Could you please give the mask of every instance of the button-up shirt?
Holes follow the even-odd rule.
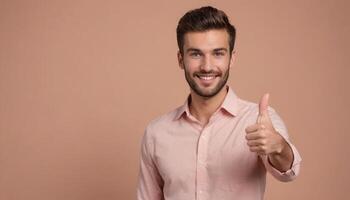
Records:
[[[301,158],[294,145],[290,142],[285,125],[275,110],[269,107],[268,112],[275,129],[289,144],[293,153],[293,162],[289,170],[282,172],[273,167],[266,156],[260,155],[250,151],[245,138],[245,128],[250,125],[255,124],[258,116],[258,105],[238,98],[230,87],[223,102],[204,127],[189,111],[188,101],[180,107],[152,121],[147,127],[144,134],[141,147],[141,156],[137,195],[137,200],[258,200],[263,199],[266,181],[266,171],[270,172],[276,179],[284,182],[293,180],[298,175],[299,171]]]

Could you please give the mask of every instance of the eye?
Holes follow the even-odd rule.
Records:
[[[214,56],[219,57],[224,56],[226,54],[223,52],[214,52]]]
[[[194,52],[190,54],[190,56],[196,58],[201,56],[202,55],[198,52]]]

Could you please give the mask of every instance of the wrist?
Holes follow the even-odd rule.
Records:
[[[286,149],[288,146],[288,144],[284,138],[277,132],[280,142],[278,144],[276,150],[273,154],[278,156],[283,155],[283,154],[286,150]]]

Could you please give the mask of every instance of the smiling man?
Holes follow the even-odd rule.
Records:
[[[224,12],[212,7],[203,7],[188,12],[180,19],[177,29],[177,39],[179,48],[178,55],[179,66],[183,70],[191,91],[184,105],[152,121],[147,127],[142,142],[141,152],[140,171],[137,192],[137,200],[258,200],[263,199],[266,181],[266,171],[270,172],[277,179],[284,182],[293,180],[299,172],[301,158],[296,149],[290,142],[286,128],[282,120],[274,110],[268,106],[269,95],[265,94],[257,104],[240,99],[227,84],[230,68],[232,68],[235,60],[234,45],[236,32]]]

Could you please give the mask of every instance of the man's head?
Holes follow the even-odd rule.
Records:
[[[176,30],[177,34],[177,41],[180,53],[184,54],[183,53],[184,39],[185,34],[191,32],[202,32],[210,30],[216,30],[221,29],[226,30],[229,35],[229,41],[228,41],[230,48],[230,55],[234,48],[235,43],[236,31],[235,27],[230,23],[228,18],[226,14],[222,11],[210,6],[206,6],[208,7],[203,7],[189,11],[180,19]]]
[[[229,70],[234,60],[234,55],[233,51],[235,38],[235,29],[230,23],[225,13],[212,7],[204,7],[187,12],[180,20],[177,29],[177,38],[179,47],[178,58],[179,64],[182,69],[184,69],[186,79],[194,93],[200,96],[208,98],[214,96],[220,92],[226,84],[229,74]]]

